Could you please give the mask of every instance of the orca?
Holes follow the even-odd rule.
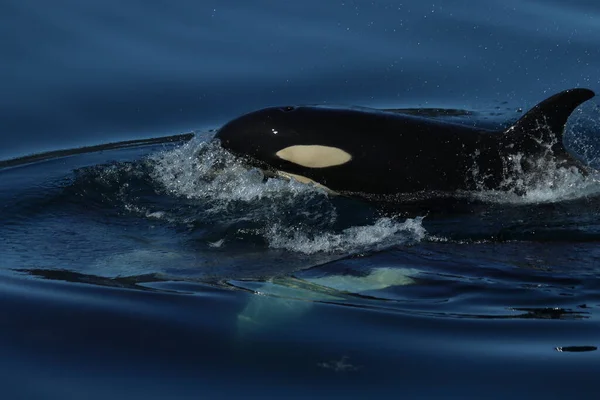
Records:
[[[568,118],[577,107],[595,95],[592,90],[576,88],[558,93],[536,105],[508,129],[496,131],[395,112],[358,107],[302,106],[272,107],[249,113],[227,123],[219,129],[215,137],[227,151],[246,160],[250,165],[303,182],[312,182],[342,194],[360,194],[383,195],[423,192],[447,192],[483,190],[511,190],[510,183],[521,175],[536,173],[540,159],[551,160],[559,166],[575,167],[584,172],[589,168],[569,154],[563,144],[563,133]]]

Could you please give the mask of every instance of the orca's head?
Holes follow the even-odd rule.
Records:
[[[219,129],[215,137],[220,140],[222,147],[232,153],[245,159],[255,166],[293,172],[303,171],[307,169],[320,169],[344,164],[352,159],[352,155],[347,151],[337,146],[331,132],[338,120],[335,110],[321,107],[299,106],[289,106],[285,107],[273,107],[260,110],[244,115],[229,122]]]

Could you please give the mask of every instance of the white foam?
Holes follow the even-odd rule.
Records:
[[[217,141],[213,140],[205,141],[201,138],[196,138],[178,148],[153,155],[150,159],[153,164],[152,177],[172,195],[185,197],[191,199],[218,200],[222,202],[241,201],[250,202],[266,198],[289,198],[299,194],[312,193],[316,195],[326,195],[325,191],[309,185],[305,185],[293,180],[265,178],[264,174],[258,169],[246,167],[236,158],[221,147]]]
[[[341,253],[381,249],[393,246],[422,240],[427,233],[422,225],[422,217],[412,219],[408,219],[404,222],[398,222],[389,218],[381,218],[371,225],[350,227],[339,233],[323,232],[312,235],[303,229],[290,228],[274,225],[269,228],[265,235],[271,248],[283,249],[306,254],[312,254],[320,252],[341,252]]]
[[[149,218],[158,219],[164,219],[165,217],[165,212],[163,211],[153,211],[155,212],[150,212],[145,215]]]
[[[200,200],[199,206],[222,223],[228,221],[250,223],[252,232],[261,236],[271,249],[282,249],[302,254],[328,253],[349,254],[374,249],[378,249],[422,239],[426,234],[419,218],[400,222],[386,217],[364,226],[354,226],[338,232],[333,232],[338,220],[338,211],[334,202],[327,192],[314,186],[278,178],[265,178],[260,170],[249,168],[221,147],[217,141],[196,139],[178,148],[153,155],[150,160],[152,178],[169,194],[174,196]],[[146,217],[168,219],[170,213],[160,210],[146,210]],[[208,245],[212,247],[226,247],[230,242],[226,239],[220,238]],[[193,214],[202,223],[207,214]]]
[[[485,201],[497,203],[522,204],[549,203],[575,199],[600,194],[600,174],[591,168],[588,174],[573,166],[566,165],[554,157],[553,147],[559,139],[555,138],[550,143],[543,143],[540,138],[538,143],[542,151],[536,160],[528,158],[523,154],[515,154],[505,160],[503,176],[504,178],[500,185],[500,190],[481,190],[473,194],[475,198]],[[565,134],[570,142],[578,143],[577,148],[585,157],[586,163],[594,164],[593,149],[597,148],[586,138],[584,126],[597,126],[597,121],[587,121],[583,123],[581,119],[582,112],[578,112],[569,124]],[[537,130],[550,130],[550,126],[537,126]],[[474,170],[474,177],[477,181],[478,170]],[[527,164],[527,170],[522,169]]]
[[[559,202],[600,194],[600,174],[593,171],[587,174],[574,167],[559,166],[555,161],[542,159],[536,161],[535,172],[525,173],[517,170],[520,166],[520,157],[513,160],[515,169],[502,182],[501,187],[510,189],[506,190],[485,190],[472,194],[475,198],[489,202],[515,204],[531,204]]]

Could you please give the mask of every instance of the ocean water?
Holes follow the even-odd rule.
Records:
[[[596,398],[600,337],[600,176],[548,164],[545,179],[520,182],[518,192],[473,192],[435,201],[381,204],[331,194],[316,187],[264,176],[223,150],[213,139],[216,128],[243,113],[271,105],[334,104],[403,109],[448,121],[493,128],[506,127],[536,103],[564,89],[581,86],[600,92],[600,4],[594,1],[515,0],[495,1],[285,1],[142,1],[7,0],[0,4],[0,361],[0,398],[10,399],[363,398],[381,396],[408,398]],[[591,166],[600,167],[600,101],[596,97],[580,106],[568,121],[565,138],[569,151]]]

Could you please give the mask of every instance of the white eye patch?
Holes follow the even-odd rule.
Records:
[[[344,150],[334,147],[315,145],[295,145],[284,148],[275,154],[282,159],[309,168],[323,168],[345,164],[352,159],[352,156]]]

